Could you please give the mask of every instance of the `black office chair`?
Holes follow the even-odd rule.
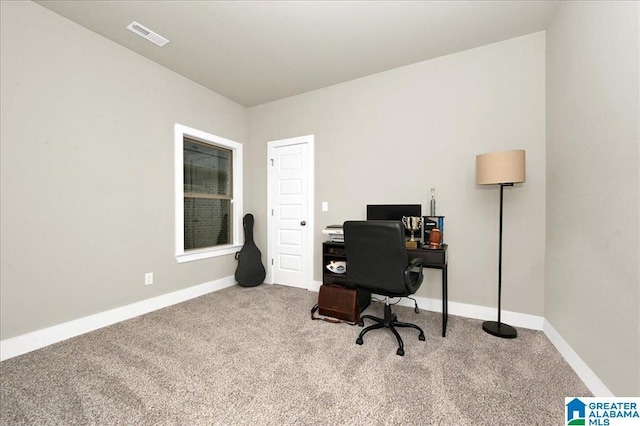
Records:
[[[419,331],[419,340],[424,341],[425,337],[423,330],[418,325],[398,321],[396,315],[392,313],[388,298],[401,297],[407,297],[417,291],[423,280],[422,268],[423,260],[419,259],[410,260],[405,247],[405,233],[403,224],[398,221],[346,221],[343,226],[347,259],[347,281],[357,287],[385,297],[384,318],[380,318],[369,315],[363,315],[360,320],[359,325],[364,326],[363,319],[370,319],[377,322],[362,330],[356,341],[358,345],[363,345],[363,336],[369,331],[380,328],[388,328],[395,336],[399,345],[397,355],[404,356],[404,346],[402,338],[396,330],[397,327],[410,327]]]

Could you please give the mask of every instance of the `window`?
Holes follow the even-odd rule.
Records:
[[[231,212],[232,150],[217,147],[185,137],[183,141],[183,150],[184,232],[184,249],[186,250],[223,245],[231,243]]]
[[[234,253],[241,247],[242,204],[242,144],[181,125],[175,124],[175,163],[176,201],[176,255],[178,262],[183,262]]]

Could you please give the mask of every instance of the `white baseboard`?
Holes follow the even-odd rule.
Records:
[[[487,320],[496,321],[498,315],[497,308],[493,308],[456,302],[448,302],[448,309],[450,314],[486,321]],[[540,316],[510,311],[502,309],[501,314],[501,321],[512,326],[536,330],[543,330],[544,318]],[[424,300],[435,307],[435,309],[430,309],[438,312],[442,312],[442,301],[438,299],[419,298]]]
[[[310,286],[309,289],[309,291],[318,292],[322,284],[322,282],[320,281],[313,281]]]
[[[448,302],[448,308],[449,314],[456,315],[468,318],[483,320],[497,320],[497,309],[486,307],[455,302]],[[543,327],[544,317],[502,310],[501,318],[502,322],[509,324],[513,326],[542,331]],[[442,300],[417,296],[413,296],[417,301],[420,308],[426,310],[434,312],[442,312]],[[414,307],[413,302],[406,298],[402,298],[398,304],[402,306]],[[314,281],[308,290],[318,292],[322,283],[318,281]],[[384,298],[384,296],[376,296],[380,298]]]
[[[590,368],[562,337],[549,322],[545,318],[543,330],[545,334],[554,345],[567,362],[590,390],[596,397],[613,397],[615,396]]]
[[[85,333],[179,303],[228,287],[235,285],[237,280],[232,276],[224,278],[191,287],[103,312],[22,335],[0,341],[0,361],[14,357]]]

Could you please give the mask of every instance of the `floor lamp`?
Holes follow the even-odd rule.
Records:
[[[505,186],[512,186],[516,183],[520,183],[525,182],[525,150],[512,150],[506,151],[483,154],[476,156],[476,185],[500,185],[500,211],[499,234],[499,260],[498,283],[498,317],[497,321],[485,321],[483,324],[483,330],[488,333],[501,338],[517,338],[517,330],[513,327],[501,322],[502,253],[503,206],[503,190]]]

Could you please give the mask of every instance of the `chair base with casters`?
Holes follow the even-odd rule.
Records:
[[[422,329],[418,326],[414,324],[403,322],[397,320],[397,315],[392,312],[388,297],[385,297],[384,318],[381,318],[370,315],[363,315],[357,324],[364,327],[364,319],[372,319],[375,323],[367,327],[361,331],[355,342],[359,345],[363,345],[363,336],[367,333],[372,330],[383,328],[388,328],[396,338],[399,346],[396,352],[397,355],[402,356],[404,355],[404,344],[402,338],[396,329],[398,327],[413,328],[419,331],[418,339],[421,341],[425,341],[425,335]]]

